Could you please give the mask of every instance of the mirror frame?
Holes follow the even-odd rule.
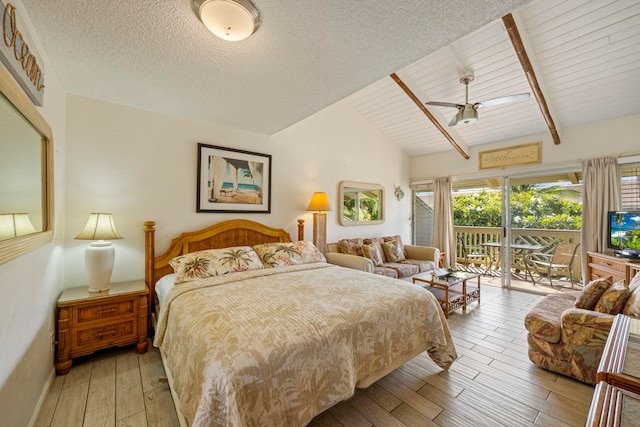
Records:
[[[339,207],[339,221],[344,226],[350,226],[373,225],[384,223],[385,217],[385,194],[384,187],[379,184],[364,183],[360,182],[342,181],[339,185],[339,199],[338,203]],[[345,187],[354,187],[365,190],[376,190],[380,191],[380,220],[362,221],[344,221],[344,191]]]
[[[42,204],[42,231],[0,241],[0,265],[46,244],[52,240],[53,236],[54,193],[53,188],[53,140],[51,128],[3,65],[0,65],[0,91],[7,99],[43,137],[41,162],[42,172],[42,192],[41,196]]]

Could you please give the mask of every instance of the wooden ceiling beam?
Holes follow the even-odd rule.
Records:
[[[459,153],[466,159],[470,158],[469,154],[460,146],[453,137],[432,114],[409,87],[405,83],[396,73],[392,73],[390,76],[407,95],[418,107]]]
[[[526,51],[514,18],[512,13],[501,17],[518,58],[527,78],[549,130],[555,145],[560,144],[560,138],[558,130],[555,124],[544,96],[539,84],[529,57]]]
[[[485,182],[488,187],[494,189],[500,188],[502,183],[502,180],[499,178],[487,178],[489,179],[485,179]]]

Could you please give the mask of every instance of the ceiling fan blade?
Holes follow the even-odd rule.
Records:
[[[457,118],[458,114],[454,114],[451,120],[448,125],[449,126],[455,126],[457,123]]]
[[[445,107],[458,108],[464,108],[464,105],[452,103],[445,102],[441,102],[431,101],[432,102],[427,102],[424,104],[428,105],[432,105]]]
[[[520,93],[522,94],[517,94],[503,97],[495,98],[479,102],[474,105],[476,109],[481,107],[485,107],[498,105],[517,101],[524,100],[530,98],[530,93]]]

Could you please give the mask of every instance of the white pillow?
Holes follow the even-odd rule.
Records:
[[[174,286],[177,275],[176,273],[172,273],[164,276],[157,281],[156,284],[155,291],[160,305],[162,305],[164,298],[172,287]]]

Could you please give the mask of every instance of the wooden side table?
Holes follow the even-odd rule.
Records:
[[[65,289],[58,300],[58,345],[55,364],[57,374],[66,374],[71,368],[73,358],[89,354],[101,349],[136,343],[136,348],[139,353],[145,353],[148,345],[147,334],[148,296],[149,291],[143,279],[111,284],[109,291],[90,293],[87,287]]]
[[[615,318],[608,337],[598,369],[597,377],[597,381],[603,381],[614,386],[630,391],[640,395],[640,319],[634,318],[620,314]]]
[[[604,382],[599,382],[596,386],[585,426],[590,427],[617,426],[636,426],[640,417],[640,395],[628,391]]]

